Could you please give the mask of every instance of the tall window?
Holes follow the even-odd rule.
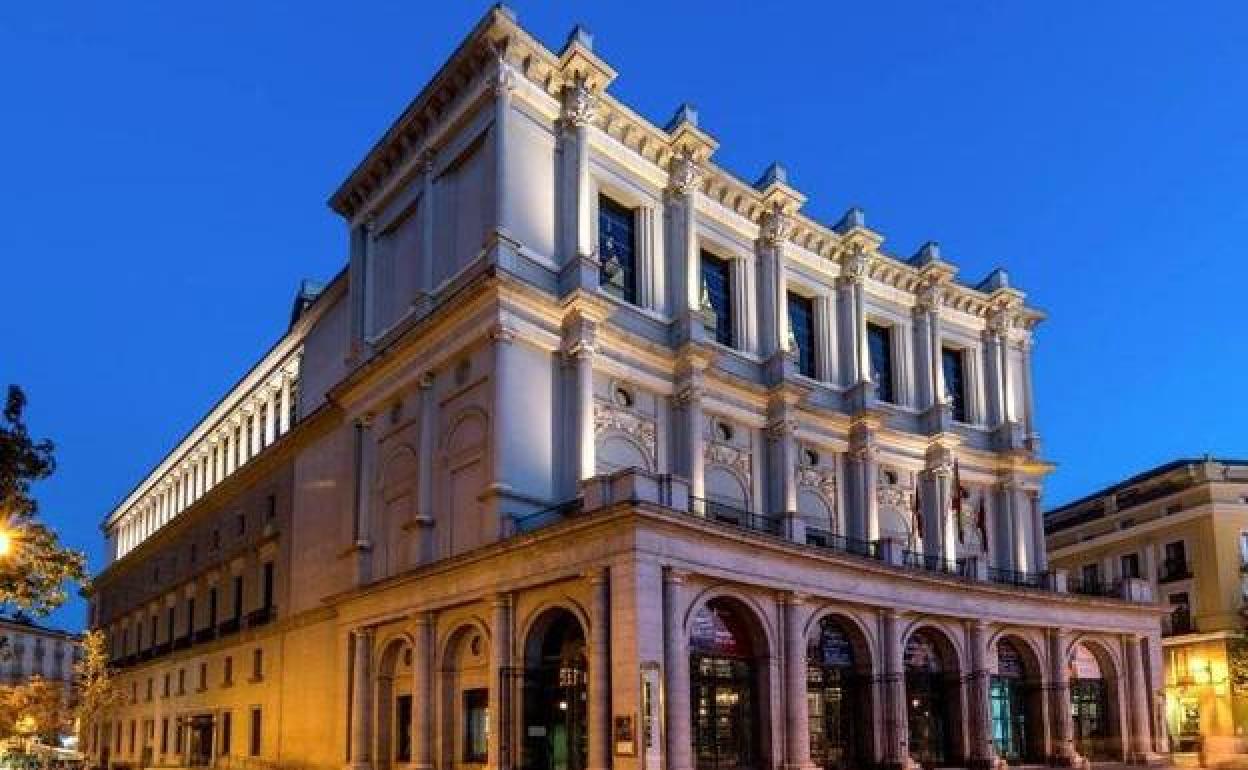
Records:
[[[253,707],[250,713],[250,716],[249,755],[255,757],[260,755],[261,751],[262,723],[262,713],[260,707]]]
[[[795,344],[800,372],[807,377],[815,377],[815,341],[814,304],[812,299],[793,293],[788,293],[788,314],[789,324],[792,335],[790,342]]]
[[[1081,580],[1084,585],[1088,587],[1094,587],[1100,583],[1100,572],[1099,565],[1095,563],[1082,565],[1081,572]]]
[[[187,617],[186,620],[186,634],[188,638],[194,633],[195,619],[195,599],[191,597],[187,599],[186,608]]]
[[[946,395],[951,407],[952,417],[956,422],[967,422],[967,402],[965,388],[964,365],[964,354],[962,350],[947,348],[942,348],[942,366]]]
[[[731,265],[728,260],[721,259],[703,250],[700,257],[702,282],[700,302],[706,325],[712,329],[716,341],[731,348],[735,346],[733,323]]]
[[[218,590],[216,585],[212,585],[209,590],[209,617],[208,628],[214,628],[217,622],[218,608]]]
[[[893,356],[891,332],[889,328],[868,322],[867,329],[867,337],[871,380],[876,384],[876,396],[878,400],[889,403],[895,403],[895,396],[893,384]]]
[[[1140,578],[1140,562],[1138,553],[1131,553],[1120,556],[1122,578]]]
[[[263,601],[262,608],[265,610],[271,610],[273,606],[274,580],[274,563],[270,561],[263,564]]]
[[[604,196],[599,196],[598,248],[601,265],[600,281],[603,288],[630,303],[636,303],[636,265],[635,212]]]
[[[231,749],[232,727],[232,712],[227,710],[221,713],[221,728],[220,753],[224,756],[229,756]]]
[[[396,707],[395,712],[396,716],[397,738],[394,759],[398,762],[411,762],[412,734],[412,695],[401,695],[396,698]]]
[[[233,618],[237,620],[241,619],[243,608],[243,578],[240,574],[233,578],[234,599],[233,612]]]
[[[253,650],[253,662],[252,681],[260,681],[263,677],[263,651],[260,647]]]
[[[488,689],[472,689],[463,692],[463,762],[468,763],[483,763],[487,761]]]

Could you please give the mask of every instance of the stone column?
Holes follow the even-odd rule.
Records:
[[[1048,571],[1047,549],[1045,545],[1044,518],[1040,504],[1038,491],[1031,491],[1026,496],[1028,519],[1032,532],[1032,551],[1034,555],[1033,572],[1044,573]]]
[[[904,650],[901,637],[900,618],[896,609],[879,609],[881,640],[881,690],[884,718],[883,764],[889,770],[901,770],[910,766],[908,739],[908,717],[904,673]]]
[[[1054,753],[1053,764],[1064,767],[1082,766],[1083,761],[1077,752],[1074,741],[1070,686],[1070,674],[1068,666],[1068,647],[1070,643],[1070,635],[1068,630],[1063,628],[1049,628],[1047,632],[1048,639],[1050,670],[1050,686],[1047,692],[1049,701],[1048,706],[1054,726]]]
[[[873,431],[868,423],[858,423],[851,428],[849,448],[846,457],[849,515],[848,520],[851,524],[849,534],[854,537],[870,541],[876,540],[880,537],[878,503],[878,451],[875,444]]]
[[[279,407],[280,411],[279,418],[279,427],[281,435],[287,433],[291,427],[290,420],[292,391],[291,390],[291,378],[289,374],[283,373],[281,379]]]
[[[583,340],[576,343],[571,352],[575,367],[576,417],[576,456],[577,480],[582,481],[596,475],[593,381],[593,365],[595,350],[592,340]]]
[[[830,293],[821,293],[817,299],[815,309],[817,332],[816,376],[821,382],[834,383],[838,381],[839,370],[835,353],[838,348],[838,340],[836,318],[837,317],[835,295]]]
[[[509,124],[512,107],[512,92],[515,86],[515,79],[511,68],[500,52],[491,84],[494,96],[495,129],[494,134],[495,164],[495,212],[497,229],[504,233],[510,233],[509,191],[510,153],[508,147],[510,128]]]
[[[1000,333],[990,323],[989,328],[983,335],[985,365],[985,375],[984,379],[988,410],[988,422],[993,428],[1006,422],[1005,393],[1001,351],[1003,346]]]
[[[1035,445],[1036,433],[1034,421],[1034,408],[1033,385],[1031,373],[1031,349],[1033,344],[1030,338],[1026,338],[1020,345],[1022,353],[1022,365],[1019,375],[1022,383],[1023,395],[1023,420],[1025,432],[1029,440],[1034,443],[1031,447],[1032,451],[1039,451]]]
[[[1130,757],[1133,762],[1148,764],[1155,762],[1158,756],[1152,750],[1151,723],[1151,699],[1143,671],[1140,639],[1133,634],[1123,636],[1123,654],[1126,661],[1130,728]]]
[[[564,126],[571,130],[574,138],[574,192],[575,256],[582,258],[593,257],[595,250],[592,219],[593,205],[589,163],[590,147],[589,130],[597,114],[597,97],[584,78],[577,78],[575,82],[565,87],[563,111]]]
[[[590,594],[589,619],[590,623],[589,656],[588,753],[588,770],[607,770],[611,763],[611,729],[610,718],[611,702],[609,636],[610,632],[609,591],[609,571],[605,568],[597,568],[589,571]]]
[[[841,376],[838,383],[850,387],[860,381],[862,374],[859,369],[860,356],[858,350],[855,290],[856,281],[853,276],[842,274],[837,283],[836,316],[838,327],[837,337],[841,342]]]
[[[371,695],[371,652],[374,631],[370,628],[364,628],[354,631],[353,669],[352,678],[350,734],[350,770],[363,770],[371,767],[372,710]]]
[[[987,643],[987,624],[982,620],[968,621],[969,649],[970,655],[969,706],[968,711],[971,767],[987,770],[995,767],[997,757],[993,740],[989,705],[990,691],[990,676]]]
[[[806,615],[804,596],[791,593],[785,596],[783,605],[785,642],[784,655],[786,717],[786,770],[807,770],[813,767],[810,754],[809,713],[807,694],[807,672],[808,668],[804,624]]]
[[[490,332],[493,343],[493,394],[491,407],[493,411],[492,448],[492,490],[505,495],[512,490],[508,473],[509,469],[507,442],[516,436],[512,416],[514,399],[511,360],[515,341],[515,331],[501,322]],[[504,536],[502,510],[505,502],[496,495],[490,502],[497,507],[499,535]]]
[[[280,392],[272,387],[267,387],[267,394],[264,432],[264,442],[266,446],[272,444],[277,436],[277,414],[279,407],[279,398]]]
[[[412,725],[411,729],[412,743],[411,758],[414,770],[430,770],[433,766],[433,747],[434,743],[433,722],[433,704],[435,696],[433,682],[433,643],[431,637],[434,630],[433,616],[428,612],[418,614],[413,622],[412,671]]]
[[[413,546],[414,565],[425,564],[433,558],[432,533],[434,523],[433,510],[432,471],[437,458],[435,445],[436,401],[434,393],[434,374],[426,371],[419,379],[420,397],[420,413],[419,440],[420,454],[418,468],[418,506]]]
[[[354,448],[352,547],[355,552],[355,577],[357,584],[362,584],[371,579],[371,565],[368,558],[368,553],[371,547],[370,492],[369,487],[372,476],[371,467],[371,415],[365,415],[355,421]]]
[[[797,461],[796,421],[785,407],[781,407],[777,416],[768,426],[767,432],[771,445],[773,465],[771,472],[772,483],[776,485],[773,502],[783,516],[786,536],[797,542],[805,542],[804,522],[798,510],[796,469]]]
[[[679,386],[674,401],[683,411],[684,420],[685,454],[685,466],[689,475],[690,495],[700,500],[705,497],[705,486],[704,469],[705,463],[703,429],[704,417],[701,394],[701,377],[699,373],[690,373],[689,378]]]
[[[687,603],[685,584],[688,573],[669,567],[664,572],[664,649],[665,667],[667,760],[665,770],[692,770],[690,680],[688,639],[682,622]]]
[[[673,314],[682,317],[688,317],[691,325],[700,324],[697,315],[700,308],[701,290],[700,259],[697,236],[697,218],[696,201],[702,173],[695,159],[689,153],[682,153],[672,160],[669,184],[670,198],[679,206],[680,228],[680,241],[677,248],[683,294],[677,301],[678,305],[673,308]]]
[[[787,308],[787,281],[784,264],[783,245],[790,228],[790,222],[778,203],[764,213],[760,228],[757,248],[760,277],[760,293],[759,316],[766,321],[760,353],[766,358],[777,353],[790,354],[788,313]]]
[[[436,228],[434,198],[434,174],[436,155],[434,149],[426,148],[421,154],[418,160],[421,176],[421,191],[420,208],[422,233],[419,272],[419,293],[425,295],[431,294],[434,289],[434,271],[433,267],[435,247],[434,242],[434,234]]]
[[[512,633],[512,601],[509,594],[497,594],[492,603],[492,619],[489,669],[490,673],[489,702],[488,706],[492,724],[489,739],[487,770],[509,770],[511,766],[511,655]]]

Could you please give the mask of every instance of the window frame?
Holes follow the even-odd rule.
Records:
[[[942,341],[940,348],[940,360],[942,379],[944,390],[942,397],[950,408],[950,415],[953,421],[962,424],[969,424],[972,419],[969,368],[969,353],[970,349],[947,341]],[[956,393],[952,389],[949,376],[950,370],[948,356],[956,357],[959,388]]]
[[[639,265],[641,256],[639,238],[639,206],[623,202],[610,190],[600,188],[597,192],[594,222],[594,244],[600,260],[599,284],[603,291],[630,305],[639,306]],[[627,260],[619,259],[623,272],[623,285],[618,287],[608,282],[604,269],[603,238],[603,223],[604,211],[619,216],[620,220],[628,219],[629,237]]]
[[[818,321],[817,298],[796,290],[790,286],[786,293],[786,318],[792,340],[797,346],[796,352],[798,369],[801,374],[811,379],[817,379],[820,361],[819,350],[820,331]],[[794,305],[803,306],[809,319],[808,330],[808,342],[804,350],[802,335],[798,334],[794,320]]]
[[[488,760],[490,720],[488,697],[488,688],[474,688],[461,691],[461,717],[462,723],[461,738],[462,742],[461,761],[466,764],[485,764]],[[479,727],[480,735],[475,735]]]
[[[867,357],[868,373],[876,387],[876,400],[898,406],[897,369],[897,325],[887,321],[869,319],[867,321]],[[881,339],[886,343],[888,354],[887,378],[877,377],[874,352],[873,337]],[[886,384],[887,393],[882,386]]]
[[[716,343],[735,350],[741,349],[741,340],[737,338],[736,319],[741,310],[736,304],[738,289],[734,266],[735,257],[728,256],[699,244],[698,287],[698,297],[702,296],[703,288],[707,288],[707,296],[711,306],[716,326],[713,331],[713,339]],[[708,263],[716,273],[722,272],[724,312],[722,316],[714,301],[719,292],[710,291],[707,280]]]

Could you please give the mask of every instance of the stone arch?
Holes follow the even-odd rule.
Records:
[[[518,639],[527,639],[536,631],[541,630],[537,624],[547,620],[546,616],[561,610],[567,612],[577,620],[588,641],[595,630],[590,625],[588,612],[579,602],[568,596],[542,601],[524,615],[517,624]]]
[[[378,518],[379,537],[377,543],[381,562],[378,566],[380,575],[391,575],[413,565],[408,556],[407,539],[407,527],[414,519],[416,512],[416,487],[419,474],[419,457],[415,449],[406,444],[401,444],[388,453],[382,465],[378,481],[378,505],[381,509]]]
[[[493,643],[487,624],[476,617],[469,617],[452,626],[439,640],[436,673],[438,699],[439,766],[451,768],[464,764],[463,759],[469,754],[467,721],[470,717],[470,703],[484,705],[488,702],[491,679],[489,670],[490,648]]]
[[[620,431],[610,430],[596,438],[596,455],[599,473],[609,473],[629,468],[635,468],[653,473],[654,464],[649,450],[634,438]]]
[[[905,681],[909,749],[912,758],[925,766],[960,764],[968,754],[967,714],[964,681],[966,659],[957,642],[961,636],[938,619],[920,619],[911,625],[903,635],[903,673]]]
[[[439,526],[438,539],[442,556],[449,556],[484,544],[492,539],[491,533],[497,533],[497,526],[490,528],[480,496],[488,477],[488,450],[491,438],[491,427],[488,415],[480,407],[470,406],[459,411],[449,420],[440,442],[440,464],[443,476],[441,498],[444,502],[442,516],[446,517],[445,526]]]
[[[750,507],[750,482],[738,469],[720,463],[708,463],[704,470],[705,487],[707,499],[713,503],[748,511]]]
[[[826,494],[817,487],[806,485],[800,485],[797,491],[797,508],[806,520],[817,526],[834,530],[836,521],[835,504]]]
[[[998,754],[1013,764],[1041,762],[1051,754],[1049,712],[1045,702],[1045,692],[1048,679],[1044,655],[1026,631],[1010,628],[1003,628],[990,635],[987,645],[986,660],[990,676],[990,719],[992,723],[992,735]]]
[[[521,767],[546,768],[560,766],[566,770],[583,770],[588,766],[587,739],[589,728],[589,665],[588,626],[577,611],[562,602],[552,602],[532,613],[521,640],[521,661],[523,679],[520,703]]]
[[[777,631],[772,625],[768,612],[763,607],[754,597],[729,585],[715,585],[702,590],[693,600],[683,618],[683,626],[686,637],[693,631],[692,627],[696,614],[713,600],[722,599],[734,602],[744,607],[751,621],[757,628],[750,628],[750,633],[756,637],[752,640],[759,645],[758,649],[765,650],[765,656],[774,658],[778,656],[778,642]]]
[[[1120,761],[1126,758],[1126,722],[1123,663],[1114,646],[1097,637],[1089,635],[1076,635],[1063,653],[1064,657],[1062,664],[1069,667],[1076,749],[1088,759],[1109,759]],[[1103,699],[1098,703],[1094,697],[1095,680],[1081,670],[1079,653],[1081,648],[1091,657],[1103,683]],[[1104,711],[1104,728],[1100,735],[1091,734],[1089,716],[1098,711]]]
[[[406,633],[398,632],[387,636],[376,645],[377,661],[374,694],[374,755],[378,768],[384,770],[397,764],[411,761],[411,725],[410,710],[404,719],[399,705],[400,691],[406,689],[410,709],[410,676],[406,682],[398,674],[408,663],[406,659],[412,649],[412,640]]]
[[[806,696],[811,705],[811,760],[821,768],[873,766],[881,753],[883,702],[875,685],[878,680],[876,645],[869,628],[856,613],[843,607],[825,606],[814,612],[802,632],[806,641]],[[843,643],[848,643],[848,650],[839,649]],[[816,732],[812,729],[816,723],[821,728]]]

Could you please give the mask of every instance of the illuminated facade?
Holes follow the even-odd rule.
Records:
[[[1206,767],[1248,758],[1248,647],[1244,646],[1245,610],[1248,605],[1248,463],[1207,458],[1173,461],[1050,512],[1047,527],[1051,562],[1085,585],[1111,585],[1125,578],[1146,579],[1169,613],[1162,619],[1165,711],[1175,757],[1195,756]]]
[[[349,230],[349,267],[306,302],[278,347],[104,524],[114,542],[156,491],[190,492],[192,501],[131,537],[98,581],[92,622],[108,630],[133,699],[90,730],[93,757],[158,765],[262,762],[324,767],[618,770],[1023,763],[1079,764],[1081,754],[1149,762],[1167,747],[1163,724],[1148,695],[1160,682],[1158,615],[1143,581],[1128,581],[1115,596],[1076,596],[1046,563],[1038,496],[1049,465],[1039,458],[1031,395],[1030,340],[1040,316],[1000,271],[968,284],[931,243],[908,259],[889,255],[857,209],[829,227],[802,214],[804,197],[775,165],[751,186],[713,163],[716,142],[685,107],[663,128],[641,118],[607,92],[615,74],[580,28],[554,53],[497,7],[484,18],[330,200]],[[214,465],[213,445],[254,435],[257,412],[266,430],[241,464]],[[1068,679],[1076,664],[1100,688],[1089,698]],[[210,469],[207,486],[185,481],[186,459]]]

